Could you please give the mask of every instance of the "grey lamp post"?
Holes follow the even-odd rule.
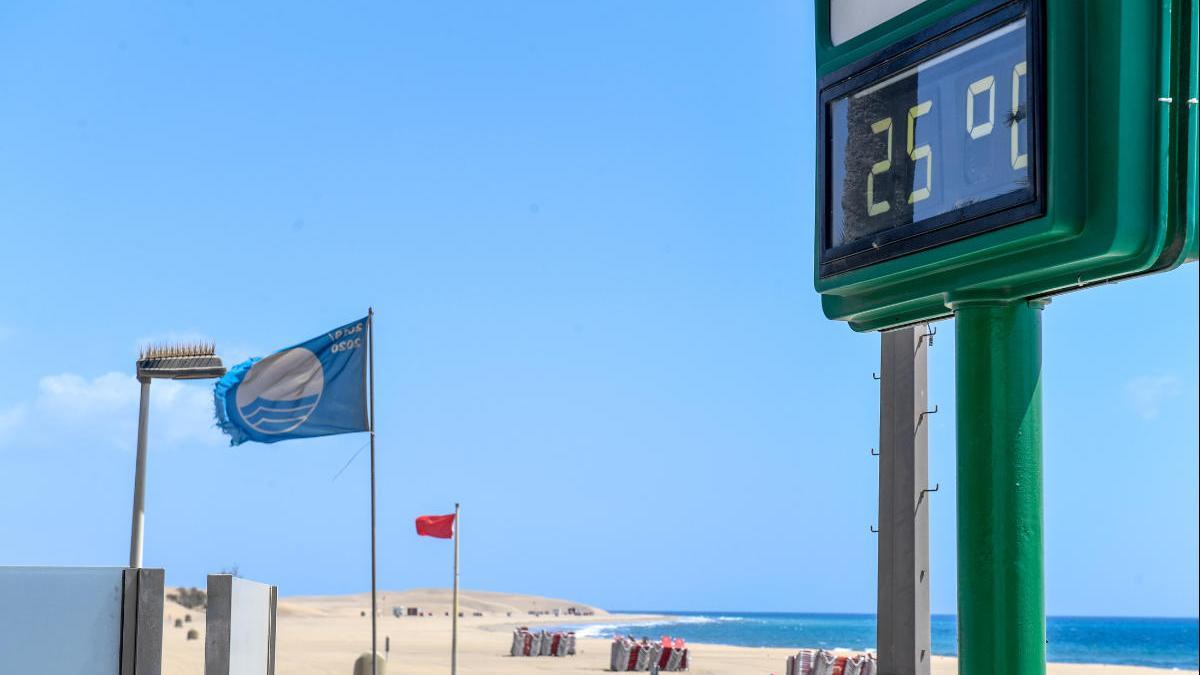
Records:
[[[137,378],[140,383],[140,396],[137,449],[130,552],[130,568],[140,568],[142,564],[144,513],[144,494],[147,448],[147,435],[151,379],[209,379],[222,377],[226,371],[220,359],[215,353],[215,343],[147,347],[143,349],[136,364]]]

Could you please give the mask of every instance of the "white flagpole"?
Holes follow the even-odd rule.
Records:
[[[129,567],[141,569],[143,556],[144,500],[147,451],[148,417],[150,398],[150,377],[142,378],[139,373],[138,379],[141,387],[138,424],[137,449],[135,469],[135,482]]]
[[[460,523],[460,505],[455,503],[455,515],[453,524],[454,544],[453,600],[452,631],[451,675],[457,675],[457,641],[459,610],[459,545]]]
[[[376,490],[375,467],[375,428],[374,383],[373,334],[373,308],[369,308],[367,320],[368,355],[370,364],[369,401],[370,483],[371,551],[371,642],[372,646],[371,657],[371,675],[377,675],[377,629],[376,530]]]

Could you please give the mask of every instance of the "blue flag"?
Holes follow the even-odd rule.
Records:
[[[248,441],[270,443],[284,440],[365,431],[369,430],[366,369],[369,320],[365,318],[333,330],[318,337],[262,358],[253,358],[233,367],[215,385],[214,394],[217,423],[231,438],[231,446]]]

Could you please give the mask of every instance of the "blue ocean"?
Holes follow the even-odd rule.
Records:
[[[875,615],[779,613],[678,612],[645,611],[636,613],[672,616],[668,622],[572,626],[581,636],[606,637],[622,634],[655,639],[666,634],[695,642],[757,647],[874,649]],[[1048,660],[1054,662],[1131,665],[1196,671],[1200,666],[1199,648],[1200,624],[1196,618],[1143,618],[1049,617],[1047,621]],[[956,656],[956,618],[952,615],[933,615],[931,625],[933,654]]]

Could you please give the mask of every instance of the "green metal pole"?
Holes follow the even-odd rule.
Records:
[[[963,675],[1045,675],[1045,611],[1044,607],[1041,358],[1041,302],[986,300],[966,300],[954,303],[956,331],[958,602],[959,673]]]

